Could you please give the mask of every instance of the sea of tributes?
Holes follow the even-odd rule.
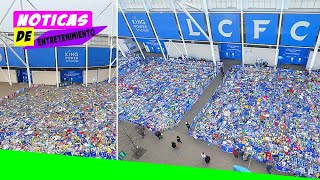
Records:
[[[313,177],[319,176],[320,156],[320,73],[316,72],[308,73],[308,72],[284,69],[264,68],[258,68],[250,66],[235,66],[227,73],[223,82],[219,87],[200,113],[196,117],[192,125],[192,129],[190,133],[194,138],[204,140],[212,144],[219,146],[225,152],[231,153],[233,148],[245,152],[258,162],[270,162],[275,164],[275,168],[280,171],[302,176]]]
[[[132,122],[132,123],[145,125],[149,130],[156,131],[163,131],[172,128],[177,125],[184,115],[191,107],[216,75],[216,72],[212,62],[205,61],[185,60],[174,58],[166,59],[153,57],[145,59],[135,56],[131,56],[124,58],[120,58],[119,61],[123,65],[119,67],[119,72],[123,72],[119,79],[119,120]]]
[[[52,154],[60,154],[74,156],[95,157],[109,159],[116,159],[116,86],[115,82],[108,83],[102,82],[86,86],[74,84],[59,88],[48,86],[37,86],[30,89],[22,89],[0,100],[0,149],[34,152],[38,152]]]

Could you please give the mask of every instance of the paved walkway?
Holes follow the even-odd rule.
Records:
[[[26,88],[28,85],[23,83],[15,84],[14,83],[11,87],[9,84],[9,83],[0,82],[0,98],[5,97],[3,96],[11,95],[9,94],[13,93],[22,88]]]

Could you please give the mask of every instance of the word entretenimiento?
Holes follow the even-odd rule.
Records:
[[[70,28],[85,27],[92,27],[92,12],[90,11],[15,11],[14,14],[14,27],[33,27],[36,29],[65,29],[66,27]]]
[[[94,29],[90,29],[78,31],[72,32],[73,33],[62,34],[46,37],[40,38],[42,37],[37,38],[36,40],[39,47],[47,45],[51,45],[65,42],[70,41],[83,39],[87,38],[91,38],[95,36],[96,34]]]

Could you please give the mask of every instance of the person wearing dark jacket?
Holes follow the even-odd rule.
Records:
[[[162,135],[160,131],[156,131],[155,134],[159,139],[159,140],[162,139]]]
[[[210,156],[206,156],[205,159],[204,159],[207,166],[209,165],[211,159]]]
[[[182,143],[180,136],[177,136],[177,141],[178,143]]]
[[[177,147],[176,143],[174,142],[171,143],[173,149],[176,149]]]
[[[190,130],[190,125],[187,121],[186,124],[188,131]]]
[[[271,174],[271,172],[270,172],[273,167],[271,163],[267,163],[266,169],[269,174]]]

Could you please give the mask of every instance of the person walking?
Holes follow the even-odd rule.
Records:
[[[204,159],[207,166],[209,165],[211,159],[210,156],[206,156],[205,159]]]
[[[162,139],[162,135],[160,131],[156,131],[155,134],[159,139],[159,140]]]
[[[271,163],[269,162],[268,161],[266,168],[267,172],[270,174],[272,173],[270,172],[273,167]]]
[[[173,149],[177,149],[177,146],[175,142],[172,142],[171,145]]]
[[[202,159],[204,160],[206,156],[206,155],[203,151],[201,154]]]
[[[178,143],[182,143],[180,136],[177,136],[177,141]]]
[[[190,125],[187,121],[186,124],[188,131],[190,130]]]
[[[221,75],[223,78],[224,76],[224,72],[223,67],[220,67]]]
[[[235,158],[238,158],[239,152],[238,154],[238,150],[234,147],[232,150],[232,152]]]

